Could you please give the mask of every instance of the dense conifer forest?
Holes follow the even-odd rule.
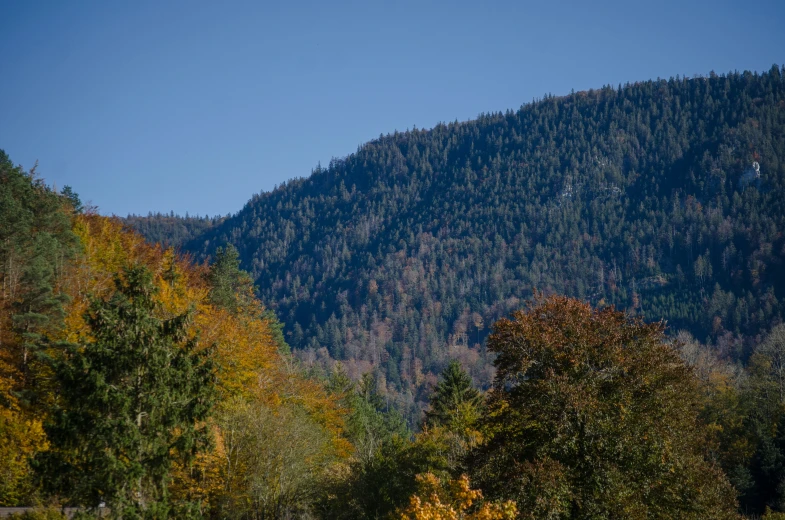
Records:
[[[216,249],[230,242],[238,249],[243,268],[252,274],[261,298],[285,324],[286,339],[304,361],[328,369],[335,359],[343,362],[353,377],[373,369],[383,390],[413,424],[419,419],[434,379],[450,359],[460,359],[478,384],[487,388],[492,378],[491,359],[482,346],[492,323],[516,309],[537,290],[573,296],[600,306],[612,305],[651,320],[665,320],[673,334],[683,329],[730,361],[746,362],[760,338],[785,316],[785,83],[778,65],[765,73],[738,73],[642,82],[544,98],[507,113],[482,114],[476,120],[384,135],[309,175],[252,198],[235,216],[223,219],[191,238],[200,221],[159,216],[129,219],[128,223],[153,240],[176,244],[200,259],[212,258]]]
[[[200,235],[215,225],[222,221],[223,217],[193,217],[187,214],[183,216],[177,216],[172,212],[168,215],[150,212],[146,217],[130,215],[124,219],[125,223],[141,234],[152,243],[159,243],[163,245],[180,245],[187,242]]]

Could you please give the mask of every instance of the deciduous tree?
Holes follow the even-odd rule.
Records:
[[[484,426],[488,439],[472,459],[476,481],[489,497],[515,499],[523,518],[736,518],[734,493],[721,470],[705,458],[705,429],[698,419],[701,402],[696,377],[664,339],[662,323],[647,324],[611,308],[596,310],[587,304],[566,297],[537,295],[526,309],[496,323],[487,347],[497,354],[495,378]]]

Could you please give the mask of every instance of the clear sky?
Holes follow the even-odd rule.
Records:
[[[254,193],[267,190],[289,178],[305,176],[318,164],[353,153],[361,143],[395,130],[431,127],[441,121],[468,120],[483,112],[515,109],[536,97],[653,78],[747,70],[766,71],[775,63],[785,63],[785,0],[701,1],[427,1],[219,1],[5,0],[0,3],[0,145],[14,161],[30,168],[38,159],[40,176],[60,187],[67,184],[106,215],[155,211],[211,215],[237,212]]]

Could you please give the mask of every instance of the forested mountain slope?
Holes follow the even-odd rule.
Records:
[[[243,267],[254,275],[261,297],[285,323],[287,342],[316,364],[342,359],[351,375],[375,368],[380,385],[412,419],[419,413],[428,383],[450,358],[460,358],[478,382],[488,383],[491,369],[482,345],[490,324],[518,306],[536,290],[566,294],[667,321],[672,330],[687,329],[703,341],[714,343],[721,355],[743,360],[756,337],[783,319],[785,304],[785,78],[777,65],[768,72],[652,81],[546,98],[505,113],[481,115],[476,120],[387,135],[362,146],[356,153],[254,198],[235,215],[216,224],[182,246],[201,258],[230,242],[239,250]]]
[[[223,217],[198,216],[194,217],[187,215],[183,217],[174,215],[174,213],[166,214],[149,212],[146,217],[138,215],[129,215],[123,219],[125,223],[144,236],[148,241],[169,246],[179,247],[185,243],[200,235],[218,223],[222,221]]]

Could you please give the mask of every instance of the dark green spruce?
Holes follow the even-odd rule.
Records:
[[[62,325],[64,297],[57,287],[64,269],[77,250],[75,237],[71,231],[69,213],[76,209],[73,205],[78,196],[69,189],[68,194],[58,194],[37,177],[34,169],[28,172],[13,164],[5,152],[0,150],[0,310],[8,309],[3,315],[11,319],[7,321],[0,318],[0,348],[9,349],[7,358],[19,374],[18,385],[13,390],[28,404],[36,399],[35,394],[41,382],[32,380],[30,368],[42,339]]]
[[[108,299],[94,301],[87,316],[92,339],[86,343],[65,345],[62,358],[51,361],[60,396],[45,427],[52,448],[36,461],[45,486],[76,505],[94,508],[104,501],[116,517],[127,518],[165,518],[172,514],[167,493],[170,470],[175,459],[187,460],[207,444],[206,432],[196,426],[209,414],[214,397],[213,370],[205,349],[197,349],[196,341],[185,334],[190,313],[162,320],[153,298],[156,290],[150,271],[143,267],[131,267],[116,278],[116,292]]]
[[[425,413],[425,421],[426,425],[450,426],[457,422],[461,422],[468,415],[470,419],[479,417],[483,401],[483,397],[473,385],[471,378],[462,368],[459,362],[451,361],[441,374],[440,380],[431,396],[430,407]]]

